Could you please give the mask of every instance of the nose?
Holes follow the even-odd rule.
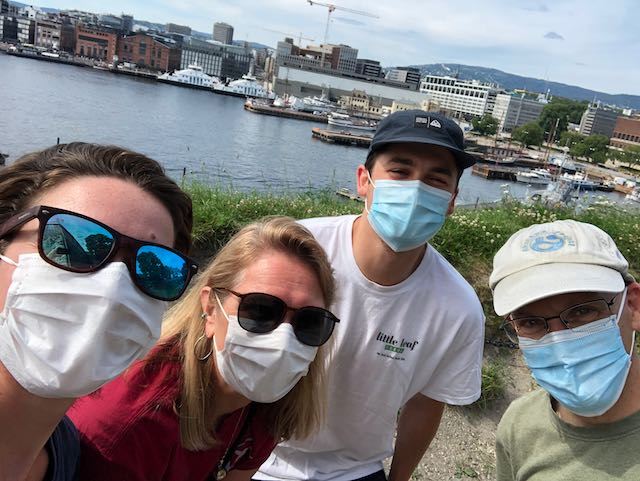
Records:
[[[287,306],[282,322],[291,324],[293,318],[297,311],[297,309]]]
[[[569,328],[562,321],[558,315],[554,317],[547,318],[548,333],[549,332],[554,332],[563,330]]]

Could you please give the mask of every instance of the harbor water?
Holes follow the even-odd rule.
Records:
[[[61,143],[76,141],[116,144],[138,151],[158,160],[173,177],[180,181],[185,170],[187,179],[196,179],[210,184],[241,191],[267,191],[275,193],[344,188],[355,190],[356,167],[365,160],[366,149],[328,144],[312,138],[311,129],[322,124],[261,115],[245,111],[242,99],[94,70],[8,56],[0,53],[0,151],[10,155],[8,163],[25,153],[55,144],[58,138]],[[519,183],[483,179],[466,171],[461,179],[458,205],[492,202],[500,198],[507,188],[514,197],[522,198],[539,189]],[[605,194],[611,200],[623,200],[618,193]]]

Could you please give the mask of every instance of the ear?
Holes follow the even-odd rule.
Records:
[[[367,170],[364,165],[360,164],[357,169],[357,191],[360,196],[366,197],[367,195],[370,182],[367,174]]]
[[[217,306],[214,300],[214,293],[210,286],[205,286],[200,293],[200,299],[205,325],[205,335],[209,338],[213,337],[215,330],[214,314]]]
[[[456,189],[452,195],[451,199],[450,199],[447,211],[446,216],[449,216],[454,212],[455,202],[456,199],[459,191],[457,187]]]
[[[631,319],[631,326],[634,331],[640,332],[640,284],[636,282],[628,285],[627,288],[627,305],[630,309]]]

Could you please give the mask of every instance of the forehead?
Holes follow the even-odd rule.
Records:
[[[457,166],[454,155],[446,148],[434,145],[415,143],[399,143],[388,145],[383,152],[379,153],[378,160],[382,162],[397,162],[408,163],[418,167],[428,168],[429,167],[435,167],[448,170],[453,172],[457,172]]]
[[[174,233],[173,222],[170,213],[158,199],[132,182],[114,177],[98,177],[84,176],[67,180],[45,192],[32,201],[33,205],[46,205],[82,214],[99,221],[128,236],[142,240],[155,242],[173,247]]]

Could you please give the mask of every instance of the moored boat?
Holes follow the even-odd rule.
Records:
[[[377,126],[377,122],[363,119],[355,119],[348,116],[350,115],[334,112],[328,114],[328,124],[331,125],[345,128],[363,130],[372,131],[376,130]]]
[[[213,85],[212,89],[214,93],[217,93],[230,96],[268,99],[272,100],[276,98],[275,93],[264,88],[256,79],[257,78],[247,75],[242,75],[244,76],[240,79],[232,81],[225,85],[221,83]]]
[[[536,185],[548,185],[552,179],[551,174],[548,170],[539,168],[528,171],[521,171],[516,174],[516,181]]]
[[[158,76],[158,81],[164,83],[172,84],[186,87],[206,90],[210,90],[215,84],[219,84],[220,80],[215,77],[207,75],[199,65],[189,65],[187,69],[177,70],[170,74],[166,73]]]

